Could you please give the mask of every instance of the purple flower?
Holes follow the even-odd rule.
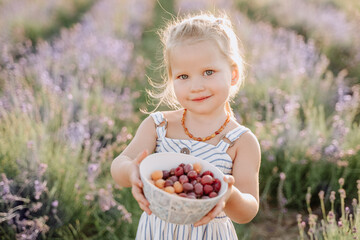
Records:
[[[100,164],[98,163],[91,163],[90,165],[89,163],[88,170],[88,180],[91,185],[94,185],[95,181],[95,180],[99,174],[100,172]]]
[[[35,180],[34,182],[35,198],[37,200],[39,200],[41,195],[42,195],[43,192],[47,190],[46,184],[48,183],[46,181],[42,182],[38,181],[40,180]]]
[[[108,191],[110,190],[106,190],[102,188],[100,189],[99,190],[99,202],[101,210],[105,212],[106,211],[111,210],[109,209],[117,205],[116,202],[113,197],[112,192]]]
[[[280,176],[280,180],[283,181],[287,178],[286,177],[285,173],[282,172],[278,175]]]
[[[57,208],[59,203],[58,200],[56,200],[52,202],[51,205],[52,207]]]

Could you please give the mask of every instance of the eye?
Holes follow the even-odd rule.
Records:
[[[177,77],[182,80],[188,79],[188,75],[184,74],[180,75]]]
[[[205,76],[209,76],[213,74],[215,72],[212,70],[206,70],[204,73]]]

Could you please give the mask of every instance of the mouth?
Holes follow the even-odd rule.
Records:
[[[203,101],[211,97],[211,95],[208,96],[200,97],[192,99],[192,101],[198,102]]]

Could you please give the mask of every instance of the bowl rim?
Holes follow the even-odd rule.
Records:
[[[139,166],[139,174],[141,178],[141,180],[145,179],[146,182],[150,185],[151,185],[151,188],[155,188],[158,191],[162,191],[160,192],[164,193],[170,197],[174,196],[188,202],[202,202],[219,201],[226,193],[228,189],[228,184],[224,181],[223,177],[224,179],[225,174],[218,169],[215,165],[213,165],[205,160],[195,156],[184,154],[185,158],[186,157],[196,158],[198,161],[205,162],[210,165],[214,167],[215,169],[221,173],[222,179],[218,179],[222,182],[222,188],[224,184],[225,189],[222,193],[215,197],[207,199],[193,199],[182,197],[176,194],[171,194],[157,187],[153,184],[145,177],[141,175],[141,169],[140,171],[143,162],[148,159],[148,157],[156,154],[167,155],[175,155],[177,156],[183,153],[169,152],[158,152],[160,153],[155,153],[149,154],[146,158],[142,160]]]

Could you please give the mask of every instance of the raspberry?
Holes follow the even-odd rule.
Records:
[[[201,179],[201,184],[206,185],[210,185],[212,184],[214,180],[212,179],[214,178],[209,175],[204,175]]]
[[[183,167],[180,166],[176,168],[174,173],[176,173],[174,174],[178,177],[184,174],[184,170]]]
[[[203,188],[204,194],[207,195],[209,195],[212,191],[213,193],[213,187],[210,185],[205,185]]]

